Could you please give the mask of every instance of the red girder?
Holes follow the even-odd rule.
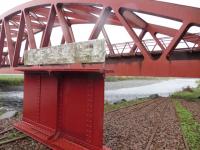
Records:
[[[45,29],[43,33],[41,44],[41,47],[46,47],[48,46],[50,41],[50,37],[52,30],[56,15],[56,11],[54,6],[52,5],[50,10],[49,12],[47,24]]]
[[[2,61],[3,56],[3,52],[5,37],[5,35],[4,22],[1,27],[1,31],[0,40],[0,54],[1,58],[0,56],[0,62],[3,62]],[[2,63],[0,63],[1,66]]]
[[[32,26],[31,21],[29,14],[30,13],[25,10],[24,13],[23,11],[21,15],[24,15],[26,26],[28,38],[29,43],[29,47],[33,49],[37,48],[36,47],[36,44],[34,35]]]
[[[107,7],[103,8],[103,9],[99,17],[99,18],[96,23],[93,29],[91,34],[90,35],[89,40],[95,39],[98,38],[99,35],[102,30],[103,27],[106,21],[110,14],[111,9],[110,7]]]
[[[107,33],[104,27],[102,29],[102,33],[106,41],[107,45],[109,49],[110,54],[114,54],[113,46],[112,45],[110,41]]]
[[[200,36],[197,34],[192,34],[187,31],[193,25],[200,26],[200,20],[199,16],[200,12],[200,9],[191,7],[151,0],[118,0],[116,1],[108,0],[42,0],[34,0],[12,9],[0,16],[0,24],[1,28],[0,39],[0,63],[2,67],[9,65],[11,67],[16,67],[23,62],[20,56],[22,42],[26,41],[25,50],[38,48],[36,45],[35,34],[42,32],[43,33],[40,45],[40,47],[51,46],[51,38],[52,28],[60,26],[63,33],[61,44],[75,42],[74,34],[72,28],[73,24],[95,24],[94,28],[91,31],[89,39],[97,39],[101,32],[102,32],[107,44],[108,49],[107,68],[113,69],[116,75],[142,75],[165,76],[177,76],[200,77],[200,54],[199,50]],[[125,52],[126,46],[125,42],[123,51],[118,51],[118,48],[113,46],[110,40],[110,36],[107,32],[104,27],[107,24],[115,25],[124,27],[134,42],[129,46],[129,50]],[[170,19],[181,22],[182,25],[179,30],[154,24],[150,24],[136,14],[135,12],[143,13]],[[142,40],[147,33],[151,34],[153,44],[148,44],[148,40]],[[178,48],[177,46],[180,41],[184,41],[188,48],[188,50]],[[171,37],[172,39],[166,42],[165,38],[161,39],[157,37],[158,33]],[[142,30],[139,37],[133,29],[134,28],[140,29]],[[3,55],[3,49],[8,49],[8,57]],[[156,65],[159,73],[155,74],[155,69],[151,69],[151,67]],[[154,46],[150,52],[148,45]],[[161,47],[159,51],[154,51],[157,47]],[[161,68],[170,68],[166,72]],[[194,43],[193,47],[187,42]],[[110,62],[114,62],[115,68]],[[129,69],[123,66],[127,64]],[[117,34],[113,36],[121,36]],[[176,69],[170,73],[172,69]],[[192,65],[191,68],[188,64]]]
[[[71,26],[71,24],[69,22],[68,17],[66,20],[64,14],[63,15],[63,10],[62,5],[58,5],[60,6],[54,6],[56,10],[56,14],[57,12],[59,22],[60,22],[63,33],[63,34],[65,41],[65,42],[70,43],[75,41],[73,33]]]
[[[7,41],[8,49],[9,58],[11,66],[12,66],[13,62],[13,58],[15,49],[14,47],[14,43],[12,39],[10,30],[9,25],[9,23],[7,19],[4,20],[5,33]]]
[[[15,45],[15,49],[13,58],[13,62],[12,66],[15,67],[17,66],[19,61],[20,55],[20,51],[22,42],[21,42],[23,39],[24,32],[25,26],[25,20],[23,15],[21,15],[19,29],[17,37],[17,40]]]

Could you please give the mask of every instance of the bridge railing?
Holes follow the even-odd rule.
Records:
[[[113,56],[130,55],[136,54],[141,52],[140,51],[138,47],[134,46],[134,42],[133,41],[129,41],[129,42],[120,43],[112,44],[113,48],[114,54],[110,54],[109,52],[109,48],[107,47],[106,46],[107,55],[109,56]],[[190,34],[186,36],[180,41],[175,50],[180,51],[197,51],[200,45],[200,33],[196,33],[194,34]],[[142,42],[146,49],[151,53],[155,52],[160,53],[162,52],[162,50],[158,44],[154,39],[144,39],[146,40],[142,40]],[[162,38],[158,38],[158,39],[165,49],[167,48],[170,43],[172,39],[171,37],[160,37]]]
[[[111,54],[110,53],[108,46],[106,44],[106,49],[107,57],[113,57],[126,56],[141,55],[140,49],[136,46],[135,46],[133,41],[129,41],[129,42],[118,43],[112,44],[113,52],[115,53]],[[175,49],[177,51],[189,51],[191,52],[200,50],[200,33],[196,33],[192,34],[189,34],[185,36],[184,36]],[[141,41],[147,50],[148,51],[153,54],[155,53],[157,54],[161,54],[162,52],[162,50],[158,44],[154,39],[145,39]],[[165,49],[167,48],[170,43],[172,39],[171,37],[160,37],[162,38],[158,38],[158,39]],[[4,53],[3,58],[2,65],[9,65],[8,53]],[[19,60],[18,64],[21,65],[23,65],[24,61],[23,57],[20,57]]]

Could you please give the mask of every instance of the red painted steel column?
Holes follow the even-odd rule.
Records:
[[[25,77],[24,82],[24,104],[23,117],[22,121],[16,124],[16,128],[35,139],[43,143],[49,147],[56,150],[60,149],[73,150],[101,150],[106,149],[103,145],[103,126],[104,104],[104,73],[102,70],[90,72],[90,70],[86,71],[80,70],[75,71],[71,70],[61,71],[51,70],[51,74],[46,70],[36,70],[32,70],[27,67],[28,69],[24,70]]]

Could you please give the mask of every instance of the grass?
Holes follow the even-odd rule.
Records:
[[[123,100],[119,102],[112,104],[106,101],[105,105],[104,106],[104,111],[107,112],[120,109],[125,107],[132,106],[136,104],[144,102],[144,101],[148,99],[139,99],[137,100],[133,100],[129,101]]]
[[[0,116],[5,113],[5,112],[4,108],[3,111],[1,108],[0,112]],[[3,106],[1,101],[0,104],[0,108]]]
[[[9,86],[15,86],[22,85],[24,80],[24,79],[23,75],[0,75],[0,87]]]
[[[178,99],[182,99],[192,101],[196,101],[200,100],[200,82],[198,81],[199,84],[197,88],[191,88],[188,87],[184,89],[182,90],[184,91],[176,92],[170,96],[173,98]]]
[[[0,110],[0,116],[4,114],[6,111],[2,110]]]
[[[7,136],[8,139],[12,139],[20,136],[21,134],[22,136],[22,133],[15,131],[13,132],[12,132],[9,134]]]
[[[157,80],[162,79],[164,78],[150,77],[141,77],[137,76],[139,77],[133,76],[110,76],[106,77],[105,81],[108,82],[125,81],[123,80]]]
[[[191,112],[190,112],[185,108],[181,105],[180,101],[175,101],[175,105],[178,116],[180,120],[180,123],[183,134],[186,139],[187,142],[191,150],[200,150],[200,125],[193,117]]]

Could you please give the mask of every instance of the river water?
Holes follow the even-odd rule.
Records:
[[[157,94],[161,96],[166,97],[173,93],[189,86],[190,87],[197,87],[197,80],[200,80],[198,79],[187,79],[177,78],[179,79],[157,80],[131,80],[112,82],[106,82],[105,87],[105,100],[109,101],[110,102],[114,102],[119,101],[123,99],[130,100],[134,100],[134,99],[147,97],[154,94]],[[23,97],[23,91],[10,91],[8,92],[0,92],[0,101],[6,102],[9,106],[9,102],[11,104],[18,105],[19,102],[21,104],[18,106],[21,106]]]
[[[154,94],[157,94],[163,97],[166,97],[175,92],[180,91],[184,88],[188,87],[194,88],[198,86],[197,81],[200,79],[184,79],[179,78],[179,79],[160,80],[159,80],[146,85],[140,85],[138,86],[136,85],[132,87],[126,87],[122,86],[122,88],[116,88],[118,89],[112,88],[108,89],[108,87],[105,91],[105,100],[109,101],[110,102],[114,102],[119,101],[123,99],[130,100],[134,100],[134,99],[147,97]],[[121,80],[117,83],[114,84],[120,84]],[[107,86],[111,86],[109,84],[109,82]]]

